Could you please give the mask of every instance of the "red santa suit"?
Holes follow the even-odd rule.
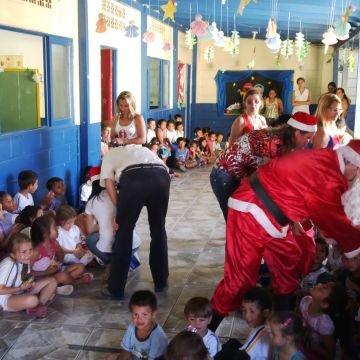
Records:
[[[292,293],[298,287],[298,258],[301,251],[293,236],[288,236],[289,225],[281,226],[263,204],[253,190],[247,178],[232,195],[228,203],[229,208],[226,232],[226,253],[223,279],[217,286],[213,295],[212,304],[215,311],[224,316],[241,306],[242,297],[247,290],[256,285],[260,263],[263,257],[272,274],[274,293],[281,295]],[[340,196],[348,189],[348,182],[343,174],[345,166],[343,153],[327,149],[297,151],[275,160],[257,170],[257,176],[265,191],[290,221],[297,222],[310,217],[322,232],[335,239],[346,254],[352,257],[360,253],[360,229],[353,226],[345,214]],[[360,167],[360,140],[352,140],[358,148],[358,156],[355,165]]]

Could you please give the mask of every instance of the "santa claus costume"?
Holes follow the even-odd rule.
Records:
[[[357,256],[360,252],[360,229],[354,226],[344,212],[341,197],[348,189],[349,176],[360,167],[360,140],[352,140],[348,145],[335,151],[330,149],[300,150],[274,160],[268,164],[259,168],[250,178],[244,180],[230,198],[228,204],[229,208],[226,232],[226,251],[223,280],[216,287],[212,300],[213,307],[217,314],[225,316],[230,312],[240,308],[243,295],[247,290],[256,285],[261,261],[263,257],[272,274],[274,294],[283,295],[291,294],[298,287],[298,258],[300,249],[293,236],[288,236],[289,224],[311,218],[325,236],[335,239],[347,257]]]

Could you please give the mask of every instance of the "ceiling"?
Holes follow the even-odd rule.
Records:
[[[197,13],[201,14],[204,20],[212,22],[214,18],[214,3],[215,5],[215,18],[218,28],[223,30],[226,36],[227,30],[231,33],[234,28],[234,14],[236,14],[235,20],[236,26],[236,30],[239,31],[241,37],[250,38],[253,36],[252,31],[258,31],[256,38],[264,39],[269,18],[272,14],[272,5],[276,0],[257,0],[257,4],[252,0],[245,8],[242,16],[236,12],[241,0],[226,0],[225,5],[221,5],[224,0],[176,0],[177,6],[177,10],[175,14],[175,24],[179,26],[185,30],[189,28],[190,20],[190,4],[191,6],[191,21],[193,21]],[[330,9],[333,0],[278,0],[277,22],[280,35],[282,40],[287,38],[288,18],[290,12],[290,38],[294,39],[295,33],[299,31],[300,21],[302,22],[302,31],[306,36],[307,40],[314,43],[320,43],[322,39],[322,35],[327,29],[329,21]],[[161,8],[159,16],[158,7],[166,4],[169,0],[138,0],[136,2],[148,7],[149,3],[152,10],[151,14],[162,19],[163,11]],[[352,27],[351,32],[354,32],[360,25],[360,0],[354,0],[350,2],[357,8],[349,17],[349,22]],[[340,17],[345,10],[350,1],[349,0],[336,0],[334,11],[334,23],[338,22]]]

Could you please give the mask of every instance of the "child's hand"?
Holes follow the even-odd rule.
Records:
[[[53,191],[49,191],[46,195],[43,200],[43,204],[47,207],[49,206],[52,200],[55,196],[55,193]]]
[[[53,261],[47,269],[48,274],[51,275],[57,273],[59,269],[58,268],[58,263],[55,261],[54,263]]]
[[[34,279],[34,277],[30,277],[30,278],[26,280],[21,284],[20,289],[23,290],[29,290],[33,288],[35,284]]]

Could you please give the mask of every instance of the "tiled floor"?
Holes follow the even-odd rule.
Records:
[[[146,210],[143,210],[137,226],[137,230],[142,239],[140,254],[142,265],[137,271],[129,276],[125,301],[104,300],[99,293],[102,285],[100,269],[95,271],[95,279],[91,285],[80,285],[70,297],[59,297],[50,305],[48,318],[41,320],[30,318],[24,313],[0,313],[0,359],[104,359],[112,352],[119,348],[119,342],[130,319],[127,304],[132,291],[143,289],[154,289],[148,264],[149,234]],[[185,327],[183,311],[186,300],[196,295],[211,297],[214,287],[222,276],[224,258],[225,226],[221,211],[212,192],[209,181],[210,167],[191,171],[172,181],[169,208],[167,218],[167,226],[170,270],[169,288],[166,293],[158,295],[158,320],[170,338]],[[243,339],[248,330],[244,322],[237,315],[224,320],[218,330],[219,336],[224,339],[230,336]]]

